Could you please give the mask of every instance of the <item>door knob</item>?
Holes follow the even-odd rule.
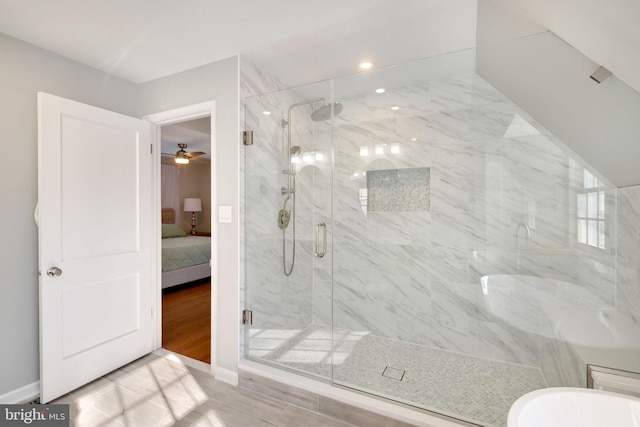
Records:
[[[59,268],[57,267],[53,267],[47,270],[47,275],[51,277],[58,277],[62,275],[62,270]]]

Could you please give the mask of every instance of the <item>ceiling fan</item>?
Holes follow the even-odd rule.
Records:
[[[206,153],[201,151],[187,152],[185,149],[187,148],[187,144],[183,143],[178,143],[179,150],[175,154],[175,163],[180,164],[188,164],[190,160],[196,159]],[[167,153],[162,153],[162,155],[170,156],[174,156],[173,154]]]

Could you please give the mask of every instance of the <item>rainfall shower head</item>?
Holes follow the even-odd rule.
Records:
[[[340,103],[336,102],[332,104],[325,104],[311,113],[311,119],[316,122],[325,121],[331,118],[332,114],[337,116],[342,110],[344,106]]]

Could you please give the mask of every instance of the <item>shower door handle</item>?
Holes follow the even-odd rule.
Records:
[[[315,254],[317,258],[322,258],[326,255],[327,249],[327,230],[325,222],[321,222],[315,225]],[[322,228],[322,245],[320,242],[321,230]]]

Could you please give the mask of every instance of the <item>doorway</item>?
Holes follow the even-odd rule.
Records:
[[[210,364],[211,360],[211,271],[209,264],[211,257],[211,120],[209,116],[165,125],[160,127],[161,149],[161,196],[162,228],[162,348]]]
[[[162,214],[162,239],[158,236],[157,258],[158,272],[156,295],[156,326],[154,342],[154,349],[163,348],[192,360],[210,364],[212,372],[216,362],[215,329],[216,306],[215,299],[217,282],[211,271],[215,271],[217,257],[216,226],[215,218],[216,192],[212,180],[215,175],[215,102],[207,102],[151,115],[144,118],[156,126],[154,153],[156,172],[156,210]],[[174,246],[168,254],[163,253],[164,242],[172,242],[175,247],[181,246],[178,242],[182,236],[194,240],[205,241],[210,253],[197,252],[196,259],[186,260],[178,255]],[[172,197],[166,197],[165,185],[174,186]],[[187,157],[188,162],[176,163],[176,158]],[[172,171],[173,177],[169,182],[166,178],[166,171]],[[164,267],[167,260],[173,264],[168,268]],[[173,217],[165,218],[166,210]],[[179,237],[167,237],[175,232]],[[194,258],[192,249],[189,258]]]

